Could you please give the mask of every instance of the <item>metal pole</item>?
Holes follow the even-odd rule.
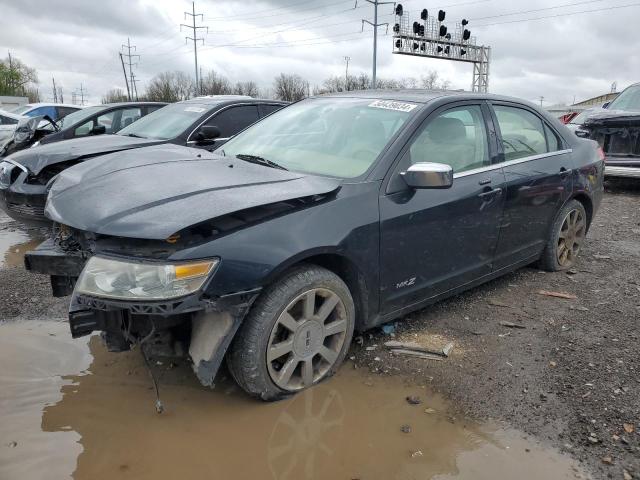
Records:
[[[122,53],[119,53],[122,65],[124,77],[125,77],[125,83],[127,90],[127,96],[129,101],[131,101],[131,95],[125,67],[123,58]]]
[[[195,2],[192,2],[193,23],[194,41],[194,48],[195,66],[196,94],[200,94],[201,91],[199,81],[198,70],[197,49],[196,28],[195,17],[196,19],[195,10]]]
[[[128,36],[128,44],[129,64],[129,78],[131,82],[131,91],[135,90],[134,89],[133,79],[132,68],[131,56],[130,52],[131,50],[130,39]]]
[[[377,37],[378,15],[378,0],[375,0],[374,5],[374,19],[373,26],[374,30],[373,41],[373,58],[372,79],[372,88],[376,90],[376,74],[377,52]]]
[[[345,91],[349,90],[348,89],[348,69],[350,58],[349,56],[344,56],[345,61],[346,61],[345,80]]]

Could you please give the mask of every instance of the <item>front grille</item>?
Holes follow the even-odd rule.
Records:
[[[6,207],[13,212],[19,215],[27,217],[36,217],[40,218],[44,217],[44,206],[34,206],[22,204],[18,204],[9,202]]]

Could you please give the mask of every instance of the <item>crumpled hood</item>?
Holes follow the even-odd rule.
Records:
[[[589,116],[584,122],[585,127],[591,126],[620,124],[627,125],[635,124],[640,126],[640,112],[636,112],[620,110],[608,110],[606,109]]]
[[[162,145],[112,154],[91,160],[67,169],[58,176],[49,193],[45,214],[52,220],[82,230],[106,235],[145,239],[164,239],[185,228],[224,215],[249,208],[297,198],[329,193],[340,187],[341,180],[280,170],[206,152],[202,150],[172,145]]]
[[[7,157],[25,167],[34,175],[39,174],[42,169],[50,165],[71,160],[81,159],[128,149],[158,144],[164,142],[164,140],[137,138],[118,135],[99,135],[51,143],[19,151]]]

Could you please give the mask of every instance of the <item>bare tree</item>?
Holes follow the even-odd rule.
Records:
[[[210,70],[202,80],[201,78],[201,90],[203,95],[227,95],[233,93],[233,87],[226,77],[212,70]]]
[[[102,104],[122,102],[128,101],[128,98],[126,94],[121,88],[115,88],[110,90],[104,94],[101,100]]]
[[[309,87],[309,83],[300,76],[296,74],[286,74],[282,73],[274,79],[274,89],[276,98],[287,101],[297,101],[306,98]]]
[[[450,80],[446,79],[439,81],[439,75],[437,71],[429,71],[427,74],[422,76],[421,81],[422,88],[434,90],[444,90],[448,89],[450,85]]]
[[[190,76],[183,72],[178,71],[172,72],[164,72],[157,75],[150,81],[146,91],[145,97],[150,101],[154,101],[175,102],[185,100],[190,98],[194,90],[194,85]]]
[[[259,94],[257,84],[253,81],[248,81],[242,82],[238,81],[235,85],[233,89],[233,93],[237,95],[244,95],[256,98]]]

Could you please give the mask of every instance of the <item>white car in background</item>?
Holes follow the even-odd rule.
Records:
[[[2,147],[3,143],[8,140],[12,138],[13,134],[20,119],[24,118],[23,116],[2,110],[0,110],[0,147]]]
[[[52,120],[56,121],[63,118],[67,115],[83,108],[81,106],[69,104],[51,103],[29,103],[31,104],[21,105],[6,110],[9,112],[18,115],[32,117],[44,115],[49,116]]]

